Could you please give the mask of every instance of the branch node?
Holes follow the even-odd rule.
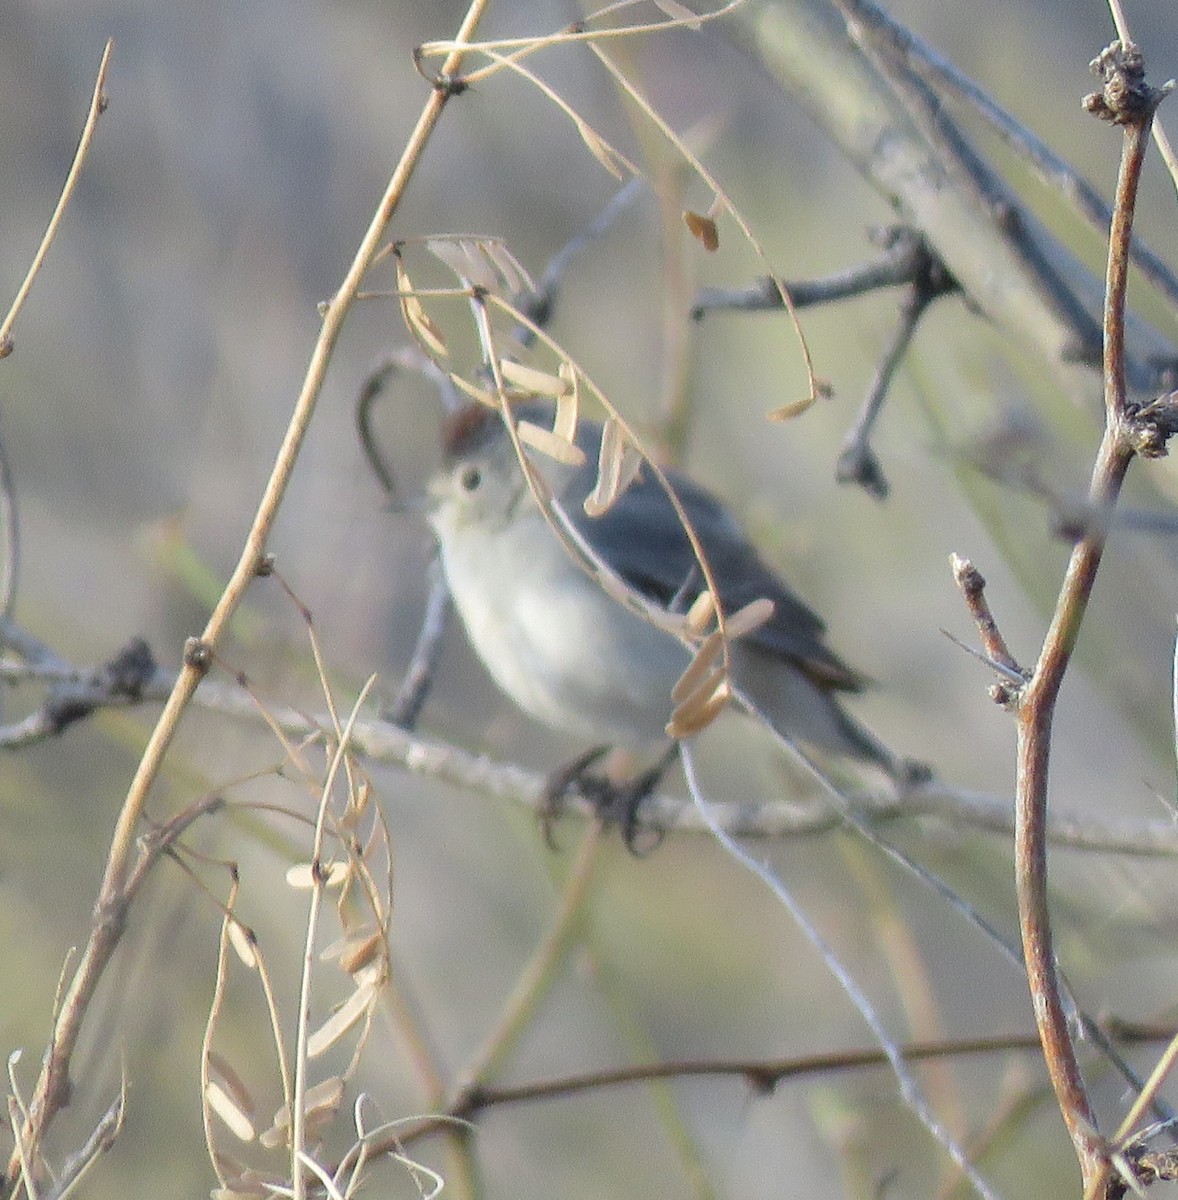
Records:
[[[1136,454],[1146,458],[1164,457],[1168,452],[1168,441],[1178,430],[1178,391],[1172,391],[1128,412],[1125,425],[1128,442]]]
[[[212,662],[212,647],[202,639],[197,637],[190,637],[185,641],[183,660],[186,666],[190,667],[203,675],[207,672]]]
[[[1172,80],[1156,90],[1146,82],[1144,57],[1135,43],[1117,40],[1106,47],[1090,64],[1090,68],[1102,81],[1102,90],[1083,96],[1082,105],[1087,111],[1100,119],[1116,124],[1138,124],[1150,119],[1158,105],[1176,84]]]
[[[1016,712],[1021,702],[1023,690],[1008,683],[993,683],[987,690],[988,694],[995,704],[1009,712]]]
[[[420,75],[445,99],[460,95],[468,89],[469,84],[463,77],[444,71],[435,73],[427,70],[424,66],[422,48],[419,46],[414,48],[413,55],[414,66]]]
[[[862,487],[873,499],[882,501],[887,499],[889,492],[889,483],[878,457],[869,443],[855,430],[848,438],[836,462],[835,478],[838,483],[852,483]]]

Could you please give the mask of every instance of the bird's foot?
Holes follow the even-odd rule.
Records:
[[[625,846],[636,856],[649,855],[661,842],[666,831],[646,830],[646,838],[638,820],[639,809],[644,799],[652,793],[675,755],[675,746],[653,767],[632,779],[620,782],[604,774],[589,770],[607,754],[609,747],[595,747],[549,776],[545,787],[541,812],[541,825],[546,843],[555,850],[554,826],[570,793],[576,792],[590,802],[603,825],[616,825],[620,828]]]

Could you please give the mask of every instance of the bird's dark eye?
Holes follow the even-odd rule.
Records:
[[[462,468],[459,477],[459,484],[466,493],[473,493],[481,486],[482,478],[480,470],[476,466],[468,464]]]

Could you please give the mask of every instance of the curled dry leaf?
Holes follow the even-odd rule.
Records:
[[[678,706],[686,701],[698,691],[705,678],[713,680],[707,690],[709,695],[714,691],[716,682],[712,677],[715,673],[715,662],[723,655],[724,637],[719,630],[714,630],[702,642],[684,672],[676,682],[671,692],[672,702]],[[719,668],[720,673],[724,674],[724,668],[722,664]]]
[[[396,266],[398,290],[403,317],[408,327],[426,351],[434,358],[445,358],[448,354],[448,350],[440,329],[429,316],[421,302],[414,292],[412,283],[402,260],[399,256],[396,261]]]
[[[771,411],[768,415],[768,419],[774,421],[783,421],[795,418],[805,413],[816,401],[817,395],[816,393],[785,405]]]
[[[775,611],[775,605],[772,600],[762,597],[750,602],[729,616],[725,622],[725,633],[730,641],[743,637],[761,627],[771,619]]]
[[[322,1128],[338,1111],[344,1096],[344,1082],[341,1076],[333,1076],[306,1090],[304,1109],[308,1135],[313,1135],[315,1129]],[[271,1127],[262,1133],[259,1141],[268,1148],[275,1148],[286,1143],[292,1122],[289,1106],[284,1105],[275,1114]]]
[[[619,165],[620,156],[589,124],[575,114],[572,114],[578,132],[589,150],[604,168],[619,181],[624,178]]]
[[[312,890],[318,882],[324,887],[331,889],[342,886],[350,875],[351,867],[349,861],[334,861],[320,865],[317,882],[314,863],[302,863],[291,866],[286,873],[286,883],[295,890]]]
[[[341,1077],[335,1076],[309,1090],[306,1099],[305,1111],[308,1133],[313,1136],[336,1116],[343,1099],[344,1091],[344,1083]]]
[[[685,620],[689,630],[698,636],[702,636],[707,632],[715,617],[716,611],[716,604],[714,596],[710,589],[703,589],[689,607]]]
[[[344,935],[330,943],[319,952],[319,960],[323,962],[329,962],[341,959],[357,941],[365,940],[376,931],[370,923],[365,923],[346,930]]]
[[[689,231],[702,245],[707,252],[713,253],[719,249],[719,238],[718,227],[715,220],[709,216],[702,215],[690,210],[684,210],[683,219]]]
[[[516,295],[525,290],[535,291],[534,283],[528,273],[505,245],[493,237],[481,243],[483,251],[493,262],[509,292]]]
[[[500,371],[505,379],[529,394],[555,399],[564,395],[570,390],[570,385],[562,375],[555,375],[509,358],[500,359]]]
[[[567,389],[557,397],[553,428],[553,432],[559,437],[569,442],[575,441],[579,416],[579,403],[580,399],[579,378],[571,363],[565,360],[560,363],[558,372]]]
[[[247,1114],[218,1082],[210,1080],[205,1089],[205,1098],[210,1110],[216,1114],[240,1142],[252,1142],[257,1135],[253,1122]]]
[[[481,241],[468,238],[439,238],[426,240],[426,248],[461,279],[487,292],[497,292],[500,279],[499,273],[494,263],[485,253]]]
[[[575,467],[580,466],[585,460],[585,454],[575,443],[564,439],[557,434],[529,421],[522,420],[517,423],[516,430],[521,442],[532,447],[553,460]]]
[[[694,699],[710,697],[726,674],[724,665],[715,666],[723,653],[725,642],[731,643],[759,628],[771,618],[775,609],[774,603],[766,598],[759,598],[742,607],[725,620],[723,630],[716,628],[706,635],[683,673],[672,689],[671,698],[676,705],[692,708]],[[692,605],[687,618],[688,627],[694,632],[701,634],[714,617],[715,605],[710,591],[704,591]]]
[[[227,929],[228,939],[241,961],[249,970],[257,969],[258,961],[254,943],[254,935],[242,924],[235,918],[230,917]]]
[[[374,962],[379,957],[383,957],[386,942],[382,933],[371,933],[367,937],[356,939],[349,939],[349,943],[339,958],[339,965],[348,975],[355,975],[363,968]]]
[[[720,667],[703,681],[698,689],[676,708],[666,728],[667,736],[676,739],[686,738],[700,732],[713,722],[731,698],[732,690],[725,671]]]
[[[255,1189],[262,1180],[262,1176],[253,1168],[245,1166],[241,1161],[228,1154],[220,1146],[211,1150],[210,1156],[218,1176],[231,1184],[231,1190],[224,1194],[252,1196],[256,1194]],[[267,1190],[261,1194],[268,1196],[272,1194]]]
[[[307,1044],[307,1056],[312,1059],[318,1057],[334,1045],[367,1013],[374,1001],[378,990],[377,980],[367,976],[353,991],[349,997],[309,1038]]]
[[[584,500],[583,509],[589,517],[601,516],[610,507],[636,477],[642,462],[642,458],[636,447],[630,443],[620,422],[611,415],[604,424],[600,448],[597,478],[593,492]]]
[[[252,1096],[242,1079],[224,1058],[210,1050],[208,1057],[208,1068],[211,1081],[217,1083],[234,1104],[244,1112],[251,1121],[256,1111],[256,1105]]]
[[[370,780],[363,780],[358,788],[350,798],[347,808],[341,819],[341,825],[344,829],[353,830],[370,806],[373,794],[373,788]]]

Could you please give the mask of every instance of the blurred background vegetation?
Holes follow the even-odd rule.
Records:
[[[338,285],[428,90],[411,59],[415,44],[453,34],[464,3],[209,1],[197,7],[101,0],[86,5],[7,4],[0,49],[2,285],[12,294],[29,262],[69,164],[105,38],[115,38],[109,106],[73,205],[0,370],[3,434],[16,478],[23,538],[17,619],[74,661],[101,663],[137,633],[173,666],[232,568],[306,366],[322,302]],[[940,634],[974,635],[946,564],[952,550],[975,560],[1015,654],[1033,661],[1067,553],[1043,503],[970,475],[959,448],[1012,420],[1038,427],[1040,469],[1065,494],[1086,486],[1100,415],[1060,392],[1052,372],[953,301],[931,314],[894,388],[876,445],[893,486],[885,505],[833,482],[833,462],[893,321],[895,296],[878,295],[802,316],[818,372],[836,391],[796,422],[769,426],[763,415],[806,390],[797,343],[781,315],[718,316],[688,328],[682,310],[697,284],[744,284],[762,268],[733,236],[710,258],[643,200],[569,271],[552,331],[637,426],[656,434],[672,395],[690,416],[683,462],[738,510],[767,554],[829,623],[832,646],[879,684],[855,709],[887,741],[961,786],[1006,795],[1013,781],[1014,722],[987,699],[988,673]],[[519,1081],[654,1057],[779,1056],[870,1044],[866,1029],[784,913],[709,842],[684,836],[640,862],[610,844],[586,915],[585,950],[558,983],[505,1071]],[[765,1098],[737,1080],[676,1083],[672,1093],[694,1151],[675,1143],[651,1094],[637,1088],[492,1112],[479,1122],[478,1155],[486,1196],[868,1195],[886,1178],[897,1195],[935,1195],[946,1165],[901,1104],[888,1072],[785,1084]],[[550,923],[569,854],[549,854],[530,816],[501,803],[380,767],[374,773],[396,847],[395,961],[443,1063],[456,1072],[485,1037],[529,952]],[[164,863],[92,1013],[57,1149],[67,1153],[109,1100],[124,1062],[131,1085],[127,1132],[85,1185],[92,1196],[201,1194],[214,1182],[201,1143],[197,1057],[219,927],[217,907]],[[352,314],[270,548],[314,619],[337,689],[350,698],[371,671],[395,688],[420,620],[431,541],[423,522],[387,510],[358,448],[351,414],[359,384],[382,352],[407,340],[394,304],[369,300]],[[621,60],[674,128],[708,130],[706,158],[787,279],[825,274],[873,254],[865,233],[891,214],[769,76],[714,26],[627,43]],[[0,763],[0,943],[9,979],[0,1008],[0,1045],[38,1061],[64,956],[85,937],[115,815],[150,725],[150,712],[108,713]],[[1031,1029],[1024,982],[975,931],[848,833],[762,848],[897,1033],[966,1035]],[[1098,588],[1090,631],[1057,717],[1053,795],[1071,808],[1159,816],[1175,785],[1169,679],[1178,565],[1173,540],[1119,533]],[[500,76],[451,103],[390,233],[399,238],[449,231],[500,235],[533,273],[601,211],[617,187],[550,103],[521,81]],[[1090,60],[1114,35],[1099,0],[899,0],[889,6],[1109,194],[1119,151],[1116,135],[1080,110]],[[1162,1016],[1173,1006],[1172,865],[1061,853],[1053,860],[1064,965],[1085,1006],[1135,1018]],[[1072,1155],[1033,1054],[958,1065],[927,1084],[965,1141],[1016,1100],[1032,1097],[982,1164],[1008,1197],[1074,1194]],[[540,731],[499,697],[454,626],[423,727],[434,735],[545,771],[582,748]],[[302,903],[277,882],[298,851],[289,826],[235,818],[204,823],[193,844],[242,863],[247,917],[288,972],[302,945]],[[254,586],[222,656],[274,699],[320,708],[303,624],[275,585]],[[193,711],[151,804],[155,816],[281,756],[272,738],[225,718]],[[916,822],[894,834],[1013,934],[1007,841]],[[650,143],[590,55],[568,48],[540,56],[536,68],[597,126],[639,157]],[[389,393],[382,428],[405,472],[435,452],[437,401],[426,385],[407,381]],[[423,1111],[395,1038],[379,1034],[361,1077],[387,1117]],[[1130,14],[1154,83],[1178,73],[1178,26],[1168,0],[1142,0]],[[981,133],[1041,217],[1100,274],[1104,247]],[[518,0],[492,4],[481,37],[533,34],[567,25],[576,6]],[[775,796],[772,766],[737,772],[726,730],[717,731],[708,788],[715,799]],[[1137,226],[1156,250],[1172,245],[1174,189],[1150,161]],[[1135,468],[1134,501],[1156,506],[1176,485],[1165,460]],[[265,1028],[257,998],[243,992],[230,1009],[243,1057]],[[1139,306],[1173,337],[1172,316],[1144,291]],[[248,794],[292,803],[289,787],[271,777]],[[683,202],[702,211],[711,197],[688,183]]]

